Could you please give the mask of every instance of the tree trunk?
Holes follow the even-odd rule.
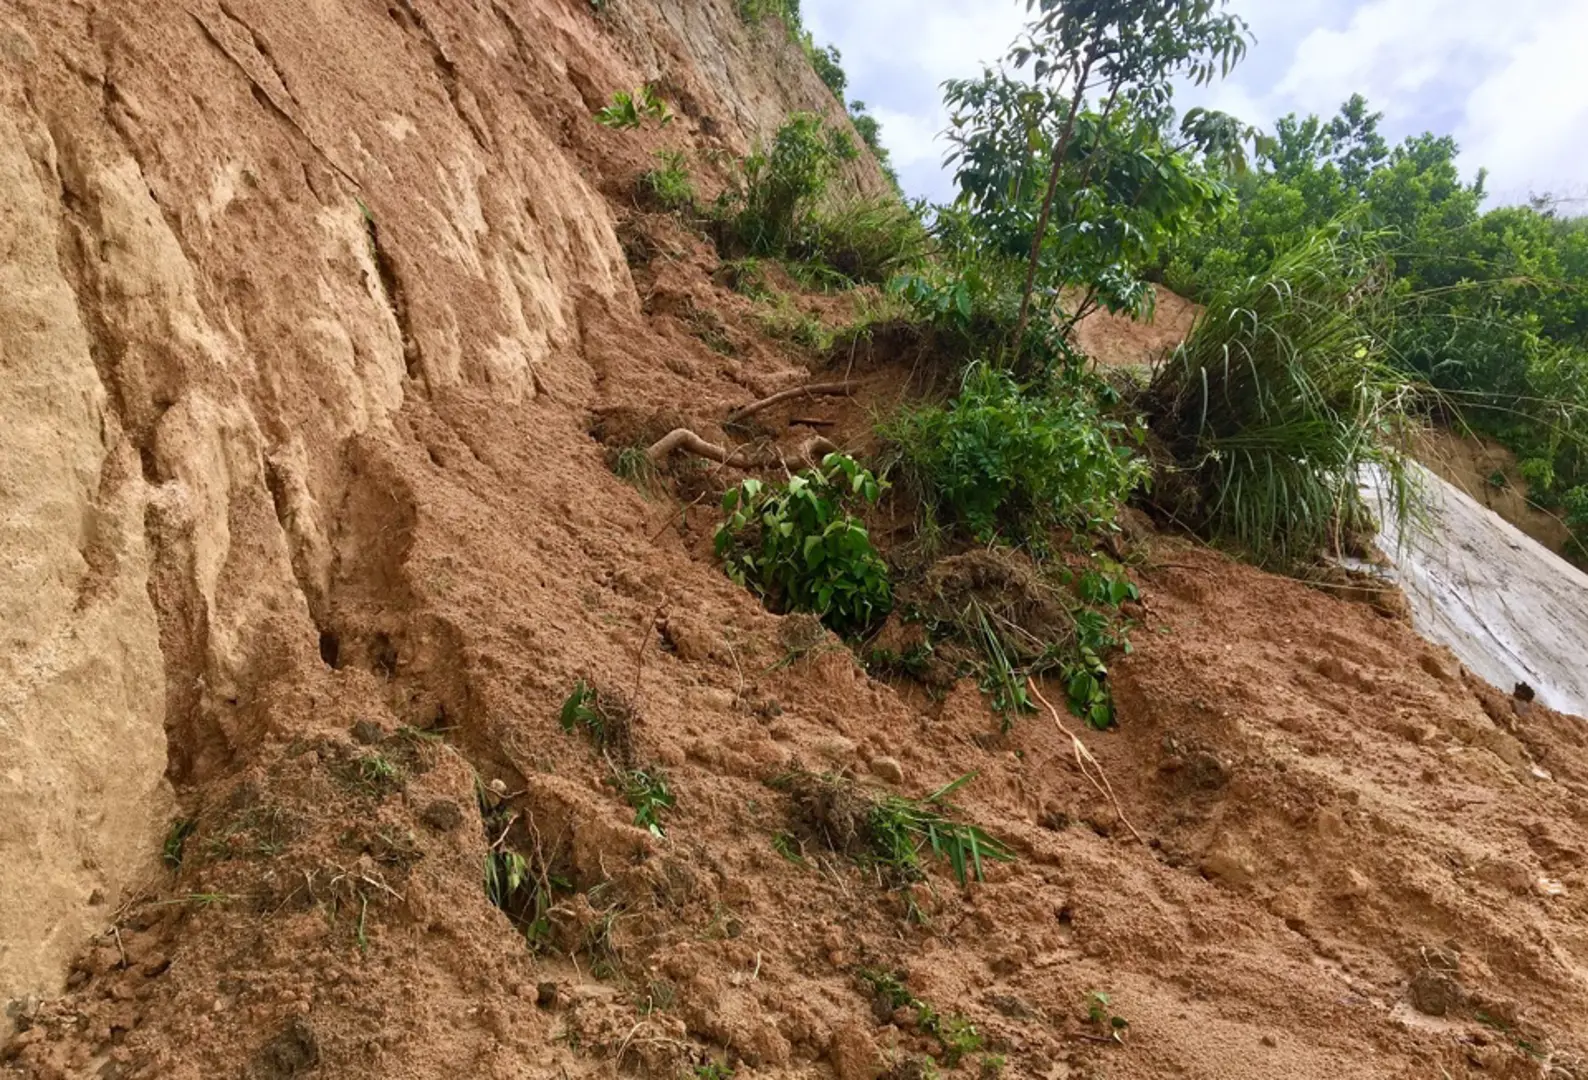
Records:
[[[1076,125],[1077,115],[1083,99],[1093,60],[1089,56],[1079,75],[1064,128],[1055,151],[1041,211],[1033,239],[1013,348],[1011,364],[1017,375],[1025,374],[1022,361],[1024,339],[1030,322],[1031,306],[1042,245],[1049,222],[1060,175]]]

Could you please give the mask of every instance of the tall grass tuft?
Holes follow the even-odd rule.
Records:
[[[1153,430],[1192,489],[1174,511],[1208,536],[1244,548],[1259,564],[1280,569],[1293,567],[1326,550],[1340,550],[1346,537],[1373,525],[1360,486],[1370,469],[1379,472],[1380,511],[1415,517],[1416,481],[1403,445],[1419,390],[1382,359],[1382,342],[1373,329],[1385,280],[1374,239],[1336,224],[1277,257],[1266,272],[1237,283],[1213,296],[1185,342],[1156,372],[1148,391]],[[1164,493],[1186,485],[1160,485],[1160,506]]]
[[[856,284],[886,284],[899,274],[919,268],[933,250],[933,242],[918,212],[893,195],[840,201],[815,212],[796,252],[820,260]]]

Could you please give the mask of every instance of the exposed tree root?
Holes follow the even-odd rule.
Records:
[[[1028,679],[1028,687],[1032,695],[1048,710],[1060,732],[1070,738],[1077,763],[1082,773],[1092,786],[1110,802],[1124,825],[1138,842],[1146,846],[1146,842],[1126,816],[1101,765],[1078,737],[1066,727],[1058,710],[1042,696],[1033,679]]]
[[[785,401],[806,397],[847,395],[853,392],[854,384],[846,381],[838,383],[809,384],[780,392],[734,411],[725,420],[725,424],[734,424]]]
[[[676,451],[683,451],[727,467],[740,468],[776,467],[786,463],[786,456],[775,446],[759,450],[749,447],[740,447],[732,450],[710,443],[691,430],[680,427],[653,444],[646,452],[651,462],[659,464]],[[813,464],[826,454],[838,452],[838,446],[822,436],[814,436],[801,445],[796,455],[797,459]]]

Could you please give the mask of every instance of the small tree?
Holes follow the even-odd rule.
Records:
[[[1045,191],[1031,242],[1014,345],[1016,366],[1030,320],[1032,298],[1055,198],[1087,96],[1099,95],[1103,103],[1098,115],[1105,127],[1119,108],[1159,127],[1169,118],[1173,79],[1186,76],[1199,86],[1225,74],[1244,57],[1250,35],[1243,19],[1224,13],[1225,0],[1027,0],[1028,10],[1038,14],[1009,56],[1017,68],[1030,67],[1039,90],[1068,92],[1068,101],[1051,157]]]

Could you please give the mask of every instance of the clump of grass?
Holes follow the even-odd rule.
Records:
[[[197,820],[183,818],[172,821],[165,837],[162,852],[163,862],[174,871],[180,869],[184,860],[186,842],[197,829]]]
[[[977,826],[961,821],[948,797],[975,777],[971,773],[920,800],[893,796],[877,798],[860,791],[847,781],[798,772],[782,780],[793,796],[795,811],[802,824],[828,847],[876,867],[891,884],[904,885],[925,879],[927,859],[946,860],[960,885],[983,880],[985,861],[1010,862],[1014,853]]]
[[[696,200],[696,192],[686,156],[683,152],[665,149],[655,152],[661,167],[650,170],[643,174],[640,180],[641,189],[655,204],[668,211],[684,211],[692,208]]]
[[[763,331],[770,337],[788,342],[815,352],[825,352],[831,348],[835,339],[835,332],[824,324],[820,318],[797,307],[786,293],[774,293],[769,301],[763,301],[754,314]]]
[[[921,800],[889,795],[874,804],[868,824],[875,859],[900,880],[919,880],[925,876],[924,855],[947,861],[961,886],[984,879],[984,860],[1007,863],[1015,858],[1011,851],[980,828],[954,819],[949,795],[975,778],[974,772],[961,777]]]
[[[737,259],[723,260],[716,275],[718,281],[726,287],[749,299],[759,301],[771,301],[776,293],[767,282],[765,267],[762,259],[754,256],[745,256]]]
[[[727,333],[727,328],[720,315],[708,308],[692,307],[683,319],[693,335],[718,354],[730,357],[738,356],[738,350]]]
[[[1245,550],[1261,565],[1284,569],[1309,560],[1325,549],[1339,550],[1343,533],[1370,520],[1358,487],[1371,470],[1402,521],[1415,516],[1416,482],[1403,445],[1416,395],[1414,387],[1382,360],[1383,347],[1371,324],[1372,307],[1382,280],[1372,237],[1352,236],[1338,226],[1315,234],[1277,257],[1266,271],[1216,293],[1184,343],[1156,373],[1147,392],[1154,430],[1189,487],[1168,485],[1182,497],[1165,511],[1207,535]]]
[[[940,1013],[933,1005],[918,998],[908,989],[903,975],[897,972],[879,969],[863,968],[856,973],[861,984],[879,1003],[886,1004],[890,1012],[903,1008],[914,1011],[916,1027],[936,1039],[940,1047],[938,1057],[945,1066],[953,1068],[965,1057],[981,1049],[983,1040],[973,1023],[961,1013]]]
[[[645,446],[630,445],[608,450],[608,463],[615,475],[632,485],[643,494],[649,495],[655,491],[659,480],[658,471]]]
[[[380,799],[398,790],[406,783],[407,772],[401,763],[378,751],[369,750],[351,756],[333,765],[333,774],[355,791]]]
[[[211,838],[206,846],[208,859],[220,861],[244,857],[273,858],[285,850],[293,830],[288,815],[279,807],[267,804],[248,808],[237,813]]]
[[[369,754],[359,757],[357,765],[359,778],[366,784],[375,788],[383,788],[400,783],[402,775],[401,767],[382,754]]]
[[[1054,674],[1063,681],[1070,710],[1097,730],[1111,727],[1116,717],[1108,681],[1108,662],[1117,651],[1129,651],[1129,622],[1120,607],[1141,597],[1121,565],[1095,553],[1087,566],[1071,567],[1054,560],[1040,564],[1022,552],[994,548],[973,550],[937,561],[920,581],[907,584],[900,593],[904,609],[923,626],[933,657],[962,676],[975,676],[1009,729],[1017,715],[1035,710],[1026,688],[1029,679]]]
[[[809,228],[795,252],[821,261],[852,283],[886,284],[898,275],[919,267],[933,251],[932,239],[916,210],[892,195],[883,197],[850,199],[821,207],[812,217]]]

